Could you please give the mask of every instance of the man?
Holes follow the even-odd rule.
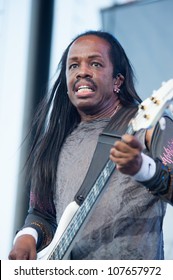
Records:
[[[9,255],[9,259],[36,259],[36,252],[48,245],[51,241],[61,217],[66,207],[74,198],[84,179],[92,159],[99,135],[112,119],[119,126],[128,126],[127,118],[141,101],[135,90],[133,80],[133,72],[129,61],[123,49],[117,40],[110,33],[91,31],[80,35],[74,39],[65,51],[60,62],[60,71],[50,96],[41,105],[35,121],[37,129],[29,157],[29,177],[31,185],[30,208],[23,229],[19,231],[14,241],[14,245]],[[158,137],[156,137],[159,130],[158,126],[155,130],[139,131],[135,136],[124,134],[121,141],[117,141],[110,149],[110,159],[117,164],[111,179],[109,185],[93,211],[91,216],[74,245],[70,255],[71,259],[164,259],[162,226],[166,207],[166,201],[173,204],[171,170],[163,166],[161,161],[156,158],[152,159],[152,147],[157,147]]]

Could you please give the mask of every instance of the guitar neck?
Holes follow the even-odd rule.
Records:
[[[132,125],[130,123],[126,131],[126,134],[133,135],[134,135],[136,131],[134,130]]]

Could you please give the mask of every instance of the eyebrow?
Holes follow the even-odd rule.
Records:
[[[88,56],[89,59],[98,58],[102,58],[102,56],[98,54],[93,54]],[[79,57],[75,56],[73,57],[69,57],[68,61],[69,60],[70,62],[70,60],[74,61],[79,59]]]

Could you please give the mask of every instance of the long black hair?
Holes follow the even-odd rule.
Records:
[[[35,134],[29,155],[28,160],[29,171],[28,175],[32,190],[42,202],[52,200],[52,195],[55,189],[57,168],[58,160],[60,151],[65,139],[74,129],[80,121],[80,117],[76,109],[70,101],[67,94],[66,73],[66,66],[67,56],[71,45],[79,38],[84,36],[93,35],[101,38],[108,42],[110,46],[110,59],[113,65],[113,77],[116,77],[119,72],[124,76],[125,80],[122,86],[119,96],[121,103],[125,106],[141,102],[140,98],[137,94],[134,85],[134,75],[132,67],[129,60],[122,47],[115,37],[106,32],[100,31],[88,31],[77,36],[69,45],[64,52],[60,61],[58,69],[58,76],[50,93],[43,99],[35,116],[33,124],[33,127]]]

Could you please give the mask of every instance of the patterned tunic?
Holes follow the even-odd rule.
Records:
[[[93,211],[91,216],[78,238],[71,253],[71,259],[117,259],[121,260],[130,259],[164,259],[163,246],[163,239],[162,226],[166,208],[166,203],[157,197],[148,192],[145,187],[135,181],[129,176],[123,175],[115,169],[108,186],[101,197]],[[57,224],[66,206],[74,199],[74,196],[80,187],[89,167],[97,142],[99,134],[107,124],[108,120],[104,120],[97,120],[90,122],[81,122],[78,126],[66,140],[62,148],[59,160],[57,175],[57,181],[56,194],[54,198],[57,216]],[[143,145],[145,154],[147,152],[145,141],[145,131],[141,130],[137,135]]]

